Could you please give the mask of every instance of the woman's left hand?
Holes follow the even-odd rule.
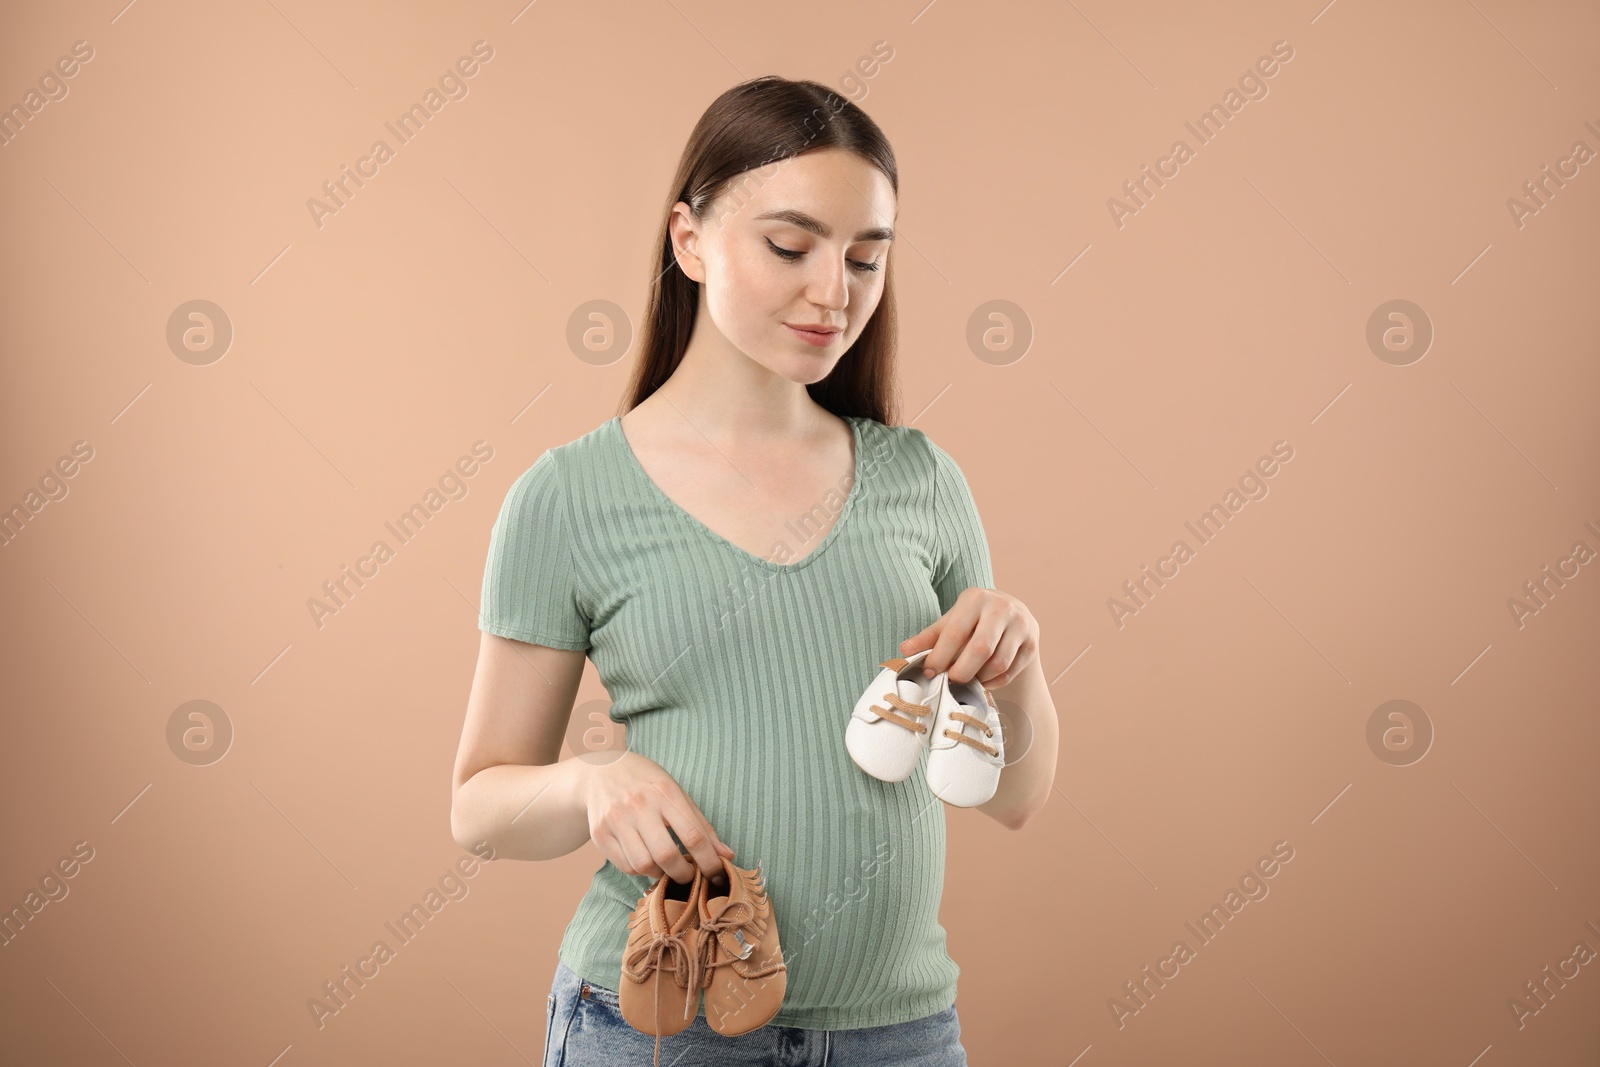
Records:
[[[923,663],[925,678],[944,671],[952,682],[961,683],[975,679],[987,689],[999,689],[1038,661],[1039,629],[1036,619],[1020,600],[999,590],[973,587],[963,591],[947,613],[899,646],[902,656],[909,656],[928,648],[933,648]]]

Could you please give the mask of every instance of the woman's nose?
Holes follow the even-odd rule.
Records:
[[[846,272],[849,268],[845,261],[841,260],[837,263],[818,268],[817,274],[811,278],[808,287],[810,300],[821,307],[842,311],[848,304],[848,278]]]

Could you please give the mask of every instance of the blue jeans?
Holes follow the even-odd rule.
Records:
[[[882,1026],[834,1031],[769,1025],[736,1037],[724,1036],[711,1028],[702,1014],[684,1031],[660,1038],[661,1067],[967,1067],[967,1058],[960,1040],[960,1025],[954,1004],[942,1012],[924,1018]],[[657,1037],[636,1030],[621,1016],[617,991],[587,982],[559,959],[548,1001],[547,1036],[542,1067],[605,1067],[652,1064]]]

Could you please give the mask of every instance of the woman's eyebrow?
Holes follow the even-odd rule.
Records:
[[[786,222],[806,230],[826,239],[832,237],[832,230],[824,223],[805,212],[794,209],[778,209],[755,216],[756,221],[773,220]],[[892,241],[894,237],[893,229],[885,227],[864,229],[855,235],[854,242],[875,241]]]

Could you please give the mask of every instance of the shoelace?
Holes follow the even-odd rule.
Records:
[[[753,905],[747,900],[730,903],[718,919],[700,926],[702,937],[699,967],[703,985],[709,987],[714,977],[715,968],[748,958],[756,946],[747,942],[744,936],[744,927],[749,926],[757,940],[765,933],[766,921],[759,918]],[[728,929],[744,948],[743,954],[719,960],[714,959],[719,942],[717,934]],[[764,977],[787,968],[780,956],[777,961],[760,971],[751,973],[745,977]],[[737,911],[741,917],[730,918]]]
[[[744,930],[748,925],[757,941],[766,932],[767,920],[761,918],[753,904],[747,899],[728,904],[718,918],[707,923],[703,920],[697,931],[701,938],[698,944],[700,956],[699,967],[703,986],[709,988],[715,978],[716,968],[730,964],[736,960],[747,960],[756,946],[745,940]],[[720,960],[715,959],[720,942],[717,935],[724,930],[729,930],[744,949],[741,955],[730,955]],[[761,970],[740,976],[749,979],[762,978],[787,969],[781,956]],[[752,888],[761,888],[757,882]]]
[[[946,729],[941,732],[946,736],[971,746],[993,757],[998,755],[998,749],[966,735],[963,730],[954,730]],[[983,731],[985,737],[992,736],[993,731],[986,722],[964,712],[954,710],[949,713],[949,718],[977,727]]]
[[[919,733],[927,732],[929,725],[897,714],[889,708],[896,708],[911,715],[922,716],[931,714],[931,705],[911,702],[902,698],[895,692],[889,692],[883,696],[890,706],[872,705],[871,710],[887,720]]]
[[[871,709],[885,719],[919,733],[924,732],[929,728],[927,724],[903,717],[880,705],[873,705]],[[913,715],[929,715],[931,706],[907,701],[894,692],[884,694],[884,699],[892,706]],[[993,757],[998,755],[998,749],[966,735],[963,731],[946,729],[941,732],[946,736],[971,746]],[[986,722],[966,713],[957,710],[950,712],[949,718],[981,729],[986,737],[992,736],[993,731]]]
[[[686,941],[684,933],[657,932],[651,940],[639,946],[625,957],[622,964],[624,973],[631,979],[643,983],[653,971],[670,973],[675,981],[686,988],[687,994],[685,1014],[692,1013],[704,983],[699,972],[702,954],[698,941],[698,928],[692,924],[687,933],[693,945]],[[656,982],[656,1029],[659,1031],[661,984]],[[659,1058],[661,1037],[657,1033],[655,1043],[655,1067],[659,1067]],[[664,966],[663,960],[670,957],[672,962],[670,969]]]

